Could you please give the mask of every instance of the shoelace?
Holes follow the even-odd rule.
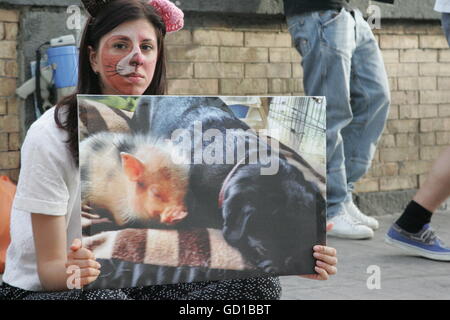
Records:
[[[426,243],[432,243],[436,240],[440,240],[434,232],[435,231],[431,228],[425,230],[421,236],[420,237],[421,240]]]
[[[342,218],[348,222],[349,222],[352,227],[359,226],[357,225],[362,225],[362,223],[361,223],[353,218],[353,217],[348,214],[344,214],[343,216],[342,214]]]

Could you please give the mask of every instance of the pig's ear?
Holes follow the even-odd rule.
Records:
[[[188,212],[187,211],[183,211],[179,210],[181,211],[177,211],[172,215],[171,220],[172,223],[177,223],[184,219],[188,214]]]
[[[144,164],[137,158],[130,154],[123,152],[120,154],[122,161],[122,167],[124,171],[127,176],[131,181],[135,181],[139,180],[142,176],[144,172]]]
[[[185,218],[188,214],[188,213],[184,208],[184,210],[178,207],[176,208],[171,208],[164,212],[161,216],[161,222],[167,224],[175,224],[179,222]]]

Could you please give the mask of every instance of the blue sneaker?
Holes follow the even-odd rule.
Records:
[[[385,236],[385,241],[389,244],[407,251],[412,254],[421,256],[430,259],[442,261],[450,261],[450,248],[446,247],[442,241],[437,236],[428,223],[418,233],[410,233],[404,230],[394,223]]]

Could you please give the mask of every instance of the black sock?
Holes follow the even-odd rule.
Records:
[[[422,229],[424,225],[431,221],[432,212],[429,211],[416,202],[412,200],[408,205],[403,213],[400,217],[396,222],[397,225],[406,231],[412,233],[416,233]]]

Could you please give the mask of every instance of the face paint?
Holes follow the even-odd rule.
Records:
[[[122,24],[106,35],[101,39],[99,49],[99,55],[97,55],[97,71],[99,72],[102,85],[102,94],[108,94],[131,95],[142,95],[152,81],[157,60],[157,40],[155,28],[145,19],[141,19]]]

